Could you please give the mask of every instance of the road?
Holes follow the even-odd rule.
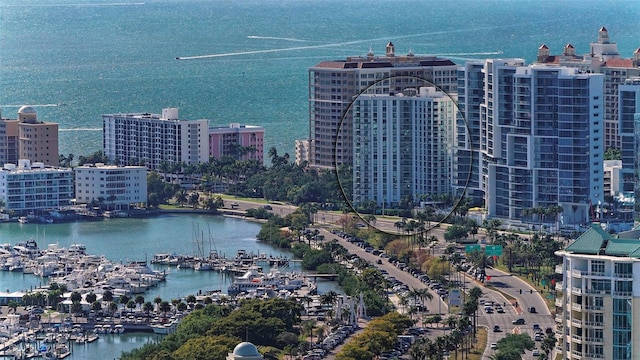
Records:
[[[539,294],[523,280],[515,276],[489,267],[485,274],[491,277],[484,285],[470,276],[466,276],[465,287],[480,286],[483,290],[483,295],[481,299],[504,305],[505,314],[495,312],[488,314],[481,305],[479,309],[478,324],[488,329],[488,343],[482,359],[488,359],[495,351],[490,349],[489,344],[496,342],[508,333],[527,333],[534,339],[533,324],[539,324],[543,330],[549,327],[554,328],[555,322],[542,296],[548,294]],[[324,227],[320,227],[320,232],[324,235],[326,240],[335,239],[351,253],[356,254],[381,269],[386,270],[389,274],[405,284],[410,288],[420,289],[428,287],[409,273],[399,269],[385,259],[367,252],[361,248],[332,233]],[[432,300],[424,300],[429,314],[448,314],[448,308],[447,303],[429,289],[434,296]],[[435,235],[439,240],[432,250],[436,256],[441,255],[448,244],[444,239],[445,226],[429,229],[428,236]],[[225,200],[225,208],[230,208],[233,203],[236,210],[244,210],[264,206],[264,204],[240,200]],[[334,224],[343,214],[335,212],[320,211],[316,216],[317,221],[324,225]],[[380,230],[392,233],[397,233],[394,219],[380,218],[376,220],[375,227]],[[296,206],[270,203],[272,213],[284,216],[296,210]],[[518,318],[525,319],[525,325],[513,325],[512,321]],[[522,358],[526,359],[535,359],[529,350]],[[512,304],[503,293],[515,298]],[[501,332],[492,332],[495,325],[501,328]],[[531,307],[535,307],[537,313],[533,314],[528,311]],[[485,287],[485,285],[495,287],[498,291]],[[482,230],[477,237],[482,238]],[[382,264],[376,264],[378,260],[382,260]],[[536,347],[541,347],[537,342]]]
[[[372,254],[340,237],[333,234],[329,231],[321,227],[320,231],[328,241],[335,239],[350,253],[355,254],[381,269],[386,270],[389,274],[405,284],[412,289],[420,289],[427,288],[427,286],[419,280],[410,274],[397,268],[392,264],[387,261],[387,259],[383,259],[378,256]],[[425,301],[425,305],[429,311],[429,314],[446,313],[448,312],[448,307],[446,303],[440,299],[440,297],[429,289],[429,290],[434,296],[432,300],[426,299]],[[382,264],[376,264],[378,259],[382,260]]]

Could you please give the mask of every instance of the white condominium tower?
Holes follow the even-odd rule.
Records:
[[[160,164],[166,162],[169,166],[181,163],[192,165],[208,161],[209,156],[208,141],[208,120],[204,119],[196,120],[178,120],[178,108],[164,108],[161,114],[137,113],[111,114],[103,115],[103,127],[104,131],[103,140],[104,154],[111,161],[121,166],[142,165],[153,170],[159,170]]]
[[[375,56],[371,50],[366,56],[348,57],[342,60],[324,61],[309,69],[309,139],[297,141],[297,162],[308,161],[311,166],[329,168],[342,165],[351,165],[353,157],[352,119],[349,107],[360,93],[377,94],[381,95],[385,94],[400,93],[406,88],[417,88],[424,85],[424,80],[430,80],[442,90],[455,96],[457,83],[457,65],[450,60],[433,56],[415,56],[411,51],[406,55],[396,55],[394,43],[387,43],[385,56]]]
[[[455,191],[459,194],[464,190],[471,196],[482,196],[489,216],[513,220],[522,220],[527,208],[561,206],[564,222],[571,224],[589,222],[591,205],[603,200],[603,78],[602,74],[584,73],[575,68],[541,65],[521,66],[521,59],[496,60],[466,64],[460,87],[460,100],[470,130],[465,139],[464,132],[458,131],[456,156],[460,158],[456,166]],[[469,173],[471,167],[472,180],[466,189],[464,180]],[[459,128],[465,125],[458,121]]]
[[[382,95],[368,94],[359,96],[353,104],[353,202],[355,206],[371,201],[379,205],[390,204],[396,207],[402,198],[418,201],[431,195],[451,194],[451,148],[456,109],[454,101],[446,94],[433,87],[422,87],[418,89],[405,89],[402,93]]]
[[[556,267],[556,273],[562,274],[563,280],[555,284],[556,326],[556,352],[560,354],[562,359],[576,360],[581,359],[601,359],[616,360],[637,359],[640,352],[640,327],[632,324],[640,324],[640,287],[635,285],[640,283],[640,240],[618,238],[603,230],[599,224],[593,224],[591,229],[585,232],[566,248],[555,253],[563,258],[563,264]]]

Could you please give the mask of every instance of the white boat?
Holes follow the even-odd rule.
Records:
[[[29,223],[29,219],[25,216],[22,216],[18,218],[18,222],[22,224],[24,224]]]
[[[120,334],[124,333],[125,330],[123,325],[119,324],[118,324],[116,325],[115,325],[113,333]]]

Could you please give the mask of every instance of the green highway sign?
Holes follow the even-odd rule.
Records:
[[[475,251],[481,251],[481,246],[477,244],[472,244],[470,245],[465,245],[465,252],[467,253],[471,253]]]
[[[501,256],[503,252],[503,247],[500,245],[488,245],[485,247],[485,251],[486,255],[491,256]]]

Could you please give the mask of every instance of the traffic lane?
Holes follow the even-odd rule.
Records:
[[[485,273],[492,278],[486,283],[492,285],[501,291],[515,298],[524,313],[528,313],[531,307],[535,307],[537,313],[550,316],[552,316],[542,296],[532,287],[522,279],[507,273],[492,268],[488,268]]]
[[[347,240],[333,234],[325,229],[319,230],[325,235],[325,239],[335,239],[350,253],[355,254],[380,269],[386,270],[389,275],[394,277],[398,280],[405,284],[411,289],[420,289],[427,288],[428,290],[433,296],[433,300],[425,299],[424,301],[429,313],[437,313],[439,308],[442,313],[448,312],[448,306],[435,292],[430,289],[423,283],[412,275],[397,268],[387,260],[367,252],[363,249],[352,243],[349,243]],[[382,264],[377,264],[377,260],[381,260]]]

